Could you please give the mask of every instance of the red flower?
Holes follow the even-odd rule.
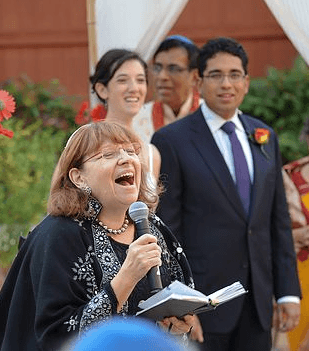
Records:
[[[0,123],[4,119],[9,119],[11,116],[12,118],[12,114],[15,110],[16,106],[14,99],[8,92],[4,90],[0,90]],[[13,132],[2,127],[1,123],[0,125],[0,135],[3,135],[12,138],[14,134]]]
[[[76,117],[75,118],[75,123],[79,125],[85,124],[89,122],[89,114],[88,109],[89,111],[89,105],[87,101],[83,102],[79,111]]]
[[[0,126],[0,135],[2,135],[6,136],[10,138],[12,138],[14,134],[13,131],[8,130],[2,127],[1,123]]]
[[[258,144],[264,144],[268,143],[270,134],[270,131],[268,129],[262,128],[256,128],[254,132],[254,136],[255,140]]]
[[[95,107],[89,112],[89,103],[85,100],[82,104],[80,109],[78,113],[75,118],[75,123],[79,125],[90,123],[91,121],[96,122],[104,120],[106,116],[107,112],[105,108],[102,104],[100,104]]]
[[[93,121],[96,122],[104,120],[106,116],[107,112],[104,106],[105,105],[100,104],[96,106],[92,109],[92,110],[90,114]]]
[[[2,90],[0,90],[0,123],[5,117],[5,119],[9,119],[12,115],[12,114],[15,110],[16,105],[14,100],[12,96],[6,91]]]

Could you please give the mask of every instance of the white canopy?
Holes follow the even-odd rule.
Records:
[[[309,65],[309,0],[264,0],[275,17],[292,43],[303,58]]]
[[[105,52],[112,48],[127,48],[138,51],[146,61],[150,59],[156,48],[172,27],[189,0],[95,0],[95,17],[96,29],[97,51],[98,59]]]

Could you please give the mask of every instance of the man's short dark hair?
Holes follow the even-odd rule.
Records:
[[[242,45],[235,40],[231,38],[219,37],[220,38],[211,39],[200,49],[200,53],[198,59],[198,66],[199,76],[202,77],[205,70],[207,66],[207,61],[213,57],[218,53],[222,52],[223,53],[228,53],[235,56],[239,57],[241,59],[243,68],[246,75],[247,73],[248,61],[248,57]]]
[[[199,50],[197,46],[189,39],[183,36],[177,35],[172,35],[164,40],[160,45],[154,54],[153,59],[154,61],[156,57],[160,52],[168,51],[174,48],[182,48],[186,50],[188,56],[189,64],[188,68],[191,70],[197,68],[197,60],[199,52]]]

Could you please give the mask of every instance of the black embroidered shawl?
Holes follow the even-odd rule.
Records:
[[[47,216],[28,236],[21,248],[11,268],[0,294],[0,351],[56,351],[69,340],[99,321],[105,320],[116,313],[117,302],[109,283],[120,269],[120,263],[114,251],[108,236],[94,223],[89,220],[78,221],[70,218]],[[167,265],[171,280],[179,280],[193,287],[193,281],[191,271],[181,246],[169,230],[158,217],[151,215],[149,219],[151,232],[158,237],[158,242],[162,249],[163,264]],[[123,306],[121,314],[127,316],[129,308],[128,303]]]

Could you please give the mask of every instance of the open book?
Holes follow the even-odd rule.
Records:
[[[180,318],[188,314],[197,314],[206,311],[215,309],[219,305],[244,294],[247,292],[240,282],[236,282],[207,296],[200,292],[178,281],[174,281],[174,282],[149,298],[139,304],[140,311],[135,314],[138,315],[159,321],[166,317],[173,316]]]

